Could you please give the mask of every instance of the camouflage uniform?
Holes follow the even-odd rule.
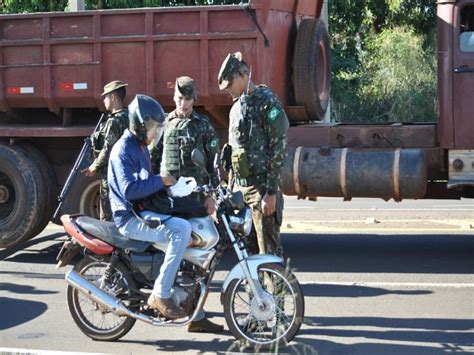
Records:
[[[280,188],[281,170],[287,156],[287,132],[289,123],[282,105],[276,96],[265,86],[259,86],[249,95],[242,95],[234,104],[230,112],[229,133],[229,143],[232,148],[230,182],[232,191],[242,191],[246,202],[252,207],[256,238],[250,238],[249,243],[250,252],[254,253],[258,252],[283,256],[283,250],[280,240],[280,228],[282,220],[283,198]],[[262,200],[266,193],[276,194],[276,210],[274,214],[265,217],[262,208]],[[223,64],[218,80],[234,75],[239,63],[228,59]]]
[[[114,113],[109,113],[107,116],[107,120],[101,124],[97,132],[95,132],[91,138],[94,158],[91,168],[101,174],[100,185],[100,220],[112,221],[112,215],[109,198],[109,190],[107,180],[107,167],[111,149],[128,127],[128,110],[126,108]]]
[[[191,153],[194,148],[201,150],[205,155],[207,159],[207,172],[211,175],[211,180],[214,185],[218,185],[218,179],[213,168],[214,155],[219,153],[219,142],[215,131],[206,116],[200,115],[193,111],[190,118],[177,117],[174,110],[167,116],[163,144],[163,150],[160,171],[167,172],[177,179],[181,176],[190,176],[195,178],[198,184],[207,184],[209,179],[206,173],[191,161]]]

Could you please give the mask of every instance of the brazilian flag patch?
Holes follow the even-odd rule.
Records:
[[[267,117],[270,121],[274,121],[278,116],[280,113],[281,112],[279,108],[275,107],[274,107],[268,112]]]

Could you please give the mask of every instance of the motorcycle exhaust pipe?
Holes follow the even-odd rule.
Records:
[[[85,279],[76,272],[71,270],[65,274],[65,279],[68,284],[76,289],[81,292],[85,294],[101,306],[109,310],[113,313],[119,316],[125,316],[134,317],[135,314],[124,306],[118,299],[112,296],[105,292],[89,281]]]
[[[202,307],[207,294],[207,289],[203,283],[201,283],[202,291],[198,302],[198,306],[192,316],[187,320],[180,322],[163,321],[140,313],[133,312],[124,305],[116,298],[107,293],[89,281],[85,279],[79,274],[73,270],[69,270],[65,275],[65,279],[68,284],[86,295],[101,306],[109,310],[113,313],[119,316],[125,316],[133,318],[155,326],[159,325],[178,326],[186,325],[193,321],[199,311]]]

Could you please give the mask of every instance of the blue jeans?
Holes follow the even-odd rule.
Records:
[[[168,246],[163,250],[166,250],[163,264],[160,269],[160,273],[154,284],[153,294],[161,298],[169,298],[171,295],[171,290],[179,267],[185,251],[191,239],[191,226],[188,221],[177,217],[172,217],[149,211],[143,211],[140,216],[146,220],[151,220],[158,219],[166,221],[155,229],[149,227],[133,216],[124,226],[119,228],[119,232],[126,237],[135,240],[148,241]]]

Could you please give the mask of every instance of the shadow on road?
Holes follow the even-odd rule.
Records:
[[[279,353],[300,354],[409,354],[417,355],[422,354],[432,355],[448,352],[460,354],[467,353],[466,348],[472,345],[472,334],[467,332],[472,328],[472,320],[436,319],[413,319],[370,317],[310,317],[305,319],[305,324],[293,341],[285,347],[280,349]],[[198,335],[189,334],[187,339],[174,340],[166,339],[146,340],[142,341],[121,339],[117,342],[142,344],[156,347],[156,351],[174,352],[194,351],[199,354],[211,344],[214,352],[237,353],[262,353],[243,347],[232,339],[224,340],[219,335],[211,340],[207,339],[203,341]],[[336,342],[329,340],[333,337],[346,340],[342,342]],[[206,312],[207,316],[212,316],[213,312]],[[273,348],[267,353],[276,353]],[[225,335],[230,336],[228,330]]]
[[[47,310],[47,306],[45,303],[33,301],[0,297],[0,312],[2,319],[0,323],[0,330],[4,330],[10,328],[26,323],[38,317]]]
[[[281,236],[286,258],[291,258],[291,266],[301,272],[317,272],[386,273],[403,273],[412,274],[416,273],[439,274],[471,274],[474,267],[473,261],[474,249],[474,235],[378,235],[365,235],[345,234],[341,235],[307,234],[290,234],[286,233]]]
[[[473,321],[469,319],[442,319],[436,318],[424,319],[383,318],[377,317],[311,317],[304,320],[308,326],[301,329],[299,333],[300,337],[307,335],[315,336],[314,348],[326,353],[356,353],[365,354],[388,353],[438,354],[446,351],[450,352],[461,353],[463,347],[472,346],[472,332],[467,332],[473,328]],[[365,339],[367,342],[350,345],[327,341],[327,337],[347,338],[352,342],[356,338]],[[398,344],[380,343],[379,340],[411,343],[407,346]],[[443,349],[437,346],[443,344]],[[420,342],[419,346],[413,345]],[[434,347],[429,347],[430,342]],[[372,345],[371,340],[375,341]]]
[[[1,282],[0,285],[0,290],[5,291],[11,292],[19,294],[51,294],[58,293],[55,291],[51,291],[39,290],[34,287],[27,285],[21,285],[9,283]]]
[[[341,235],[333,234],[294,234],[284,233],[282,237],[282,242],[285,252],[285,258],[291,258],[291,267],[300,272],[341,272],[364,273],[405,273],[412,274],[416,273],[439,274],[471,274],[473,269],[472,255],[474,255],[474,236],[464,235],[365,235],[345,234]],[[54,233],[33,239],[13,248],[0,251],[0,260],[12,262],[50,264],[56,263],[55,259],[64,241],[55,239],[66,236],[64,233]],[[217,270],[229,270],[238,262],[233,250],[228,250]]]
[[[3,260],[11,262],[16,262],[37,264],[37,263],[41,264],[56,263],[55,259],[64,241],[58,241],[52,244],[48,243],[46,247],[40,249],[41,243],[50,242],[60,237],[65,236],[65,233],[54,233],[33,239],[20,244],[12,248],[5,249],[0,251],[0,260]],[[39,248],[33,248],[38,246]]]
[[[352,285],[351,286],[345,285],[321,284],[312,284],[310,285],[306,284],[302,285],[303,291],[305,297],[340,297],[349,298],[368,297],[372,297],[390,294],[405,295],[424,295],[433,293],[432,291],[426,290],[390,290],[382,288]]]

